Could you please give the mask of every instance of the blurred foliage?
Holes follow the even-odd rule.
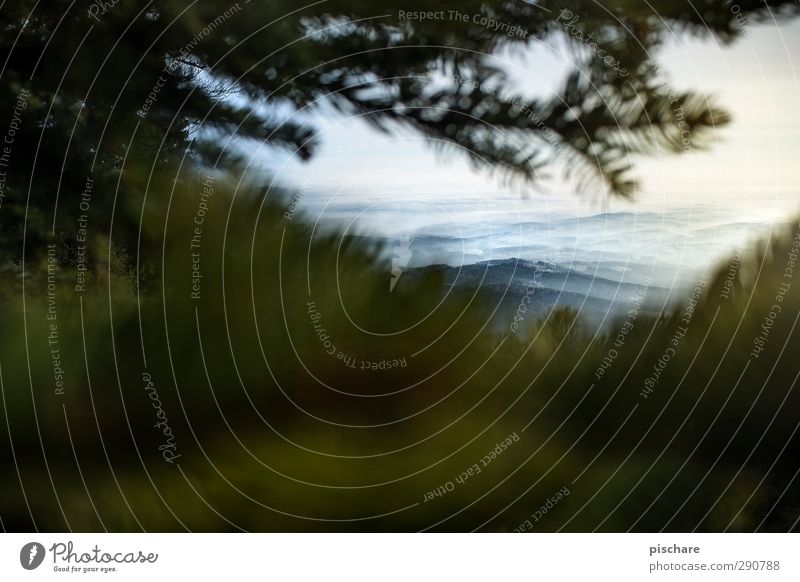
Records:
[[[202,231],[200,298],[193,300],[191,240],[202,184],[199,179],[173,191],[168,219],[146,223],[164,236],[164,255],[152,265],[163,285],[137,297],[126,276],[110,274],[84,294],[74,293],[75,268],[56,271],[58,342],[65,381],[64,395],[55,394],[44,286],[5,301],[14,308],[1,330],[3,449],[2,517],[5,528],[57,530],[350,530],[481,529],[507,531],[519,526],[563,486],[572,492],[534,526],[536,530],[722,530],[790,530],[797,515],[797,406],[797,324],[800,302],[796,287],[785,295],[764,351],[756,359],[748,355],[782,283],[795,230],[740,258],[734,271],[726,264],[711,278],[681,342],[648,399],[641,396],[647,378],[670,344],[683,315],[640,316],[613,364],[598,381],[595,374],[624,320],[597,338],[580,326],[580,315],[563,308],[532,324],[525,339],[488,331],[486,298],[467,294],[447,296],[435,274],[388,293],[390,266],[362,240],[310,231],[299,214],[286,219],[283,208],[258,195],[258,186],[217,181]],[[476,475],[443,496],[424,501],[426,493],[455,479],[514,432],[521,438]],[[181,457],[170,465],[157,448],[165,443],[143,374],[153,383]],[[362,370],[360,362],[401,360],[406,367]],[[315,320],[325,329],[325,339],[314,333]]]
[[[446,292],[433,274],[391,294],[381,252],[361,240],[315,231],[299,216],[286,216],[284,192],[240,171],[244,152],[256,142],[284,148],[307,160],[317,148],[312,114],[334,110],[363,118],[385,132],[407,127],[468,155],[480,167],[530,182],[544,165],[562,160],[580,183],[598,176],[613,194],[631,194],[629,155],[683,150],[681,120],[689,127],[692,148],[703,146],[727,114],[695,93],[673,93],[647,56],[675,31],[734,39],[740,32],[725,2],[652,1],[653,13],[637,2],[563,3],[632,74],[623,78],[583,49],[584,44],[540,8],[524,2],[460,2],[458,10],[524,26],[532,39],[565,38],[576,49],[576,64],[553,99],[526,101],[537,116],[522,116],[498,96],[516,91],[488,53],[524,49],[525,41],[470,24],[399,20],[397,10],[441,10],[434,2],[375,6],[344,0],[305,7],[283,1],[117,3],[91,16],[92,2],[15,0],[2,8],[0,107],[8,121],[27,90],[6,172],[0,220],[3,313],[0,326],[1,524],[7,530],[314,530],[515,529],[565,485],[573,492],[535,525],[539,530],[776,529],[794,528],[799,499],[791,459],[796,456],[796,290],[787,296],[761,357],[746,359],[784,273],[786,237],[742,260],[735,292],[729,300],[717,299],[727,272],[721,270],[654,393],[644,401],[638,393],[674,334],[675,318],[642,319],[600,383],[593,376],[612,338],[587,336],[576,313],[561,309],[531,327],[527,340],[491,334],[486,318],[492,307],[480,293]],[[427,502],[424,494],[454,479],[515,432],[521,437],[478,475]],[[206,175],[216,178],[199,244],[200,298],[193,299],[193,238]],[[750,20],[798,12],[796,2],[738,2]],[[325,341],[360,361],[404,361],[404,367],[356,370],[326,353]],[[177,462],[164,462],[152,388],[173,434]],[[433,83],[443,74],[493,85],[497,93],[467,85]],[[82,213],[87,218],[86,264],[75,234]],[[321,341],[314,329],[310,300],[330,338]],[[90,210],[80,208],[91,179]],[[56,394],[55,356],[64,394]],[[86,276],[86,291],[76,292],[79,276]]]

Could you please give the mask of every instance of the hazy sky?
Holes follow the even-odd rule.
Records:
[[[800,82],[791,56],[800,54],[800,22],[783,25],[751,25],[748,35],[731,46],[722,46],[713,39],[678,38],[660,52],[658,59],[675,89],[691,89],[712,95],[734,115],[733,124],[719,130],[713,150],[637,161],[636,169],[642,185],[636,204],[610,200],[607,210],[666,215],[678,211],[687,231],[719,227],[719,254],[764,233],[756,227],[800,213],[800,142]],[[270,166],[282,182],[297,186],[306,183],[310,189],[301,203],[313,213],[365,225],[373,232],[392,236],[426,227],[429,234],[441,223],[467,230],[479,221],[533,220],[541,217],[592,216],[605,209],[594,192],[583,198],[572,196],[571,186],[556,175],[542,182],[539,192],[526,200],[504,188],[489,175],[474,172],[461,157],[440,158],[415,134],[392,136],[379,135],[358,120],[326,117],[317,119],[323,145],[317,157],[309,164],[271,156]],[[548,47],[532,39],[531,50],[524,57],[505,60],[510,75],[527,95],[550,95],[568,69],[569,53],[563,43]],[[691,256],[684,254],[682,260],[691,262]],[[653,244],[665,244],[662,237]],[[712,231],[708,240],[716,240]]]
[[[760,188],[798,187],[798,170],[788,161],[797,159],[800,124],[800,81],[791,55],[800,55],[800,22],[780,26],[768,25],[751,26],[749,35],[731,46],[721,46],[712,39],[677,38],[657,56],[675,87],[700,90],[717,97],[734,114],[735,124],[720,131],[714,155],[695,155],[649,163],[643,176],[647,188],[698,185],[717,187],[721,180],[740,189],[755,185]],[[376,169],[376,162],[389,179],[401,177],[408,184],[414,179],[419,186],[425,186],[429,180],[421,173],[412,177],[397,168],[398,164],[421,164],[420,169],[435,168],[433,153],[419,141],[402,144],[375,133],[357,120],[329,119],[321,135],[324,146],[316,161],[309,165],[291,164],[285,171],[286,179],[292,179],[313,169],[314,163],[321,164],[326,157],[355,147],[353,154],[339,163],[341,171],[327,175],[323,185],[330,185],[329,178],[344,182],[365,170],[364,161],[368,160],[370,169]],[[536,42],[526,59],[505,59],[509,72],[519,87],[530,94],[548,94],[563,76],[568,55],[561,43],[549,46]],[[448,179],[466,183],[464,165],[450,164],[442,175],[430,177],[437,182]]]

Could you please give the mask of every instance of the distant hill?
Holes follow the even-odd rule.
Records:
[[[460,267],[437,265],[409,269],[398,282],[398,290],[410,290],[424,276],[435,272],[442,277],[448,289],[474,290],[488,299],[491,306],[493,326],[497,331],[509,327],[517,313],[525,313],[525,323],[544,317],[555,307],[564,306],[580,311],[584,321],[593,326],[605,325],[614,321],[616,317],[630,309],[642,291],[646,291],[640,310],[641,314],[657,314],[666,303],[669,293],[667,289],[655,286],[644,287],[637,283],[621,282],[595,274],[596,269],[581,267],[580,271],[541,261],[534,262],[517,259],[505,259],[480,262]],[[530,298],[522,303],[527,294]]]

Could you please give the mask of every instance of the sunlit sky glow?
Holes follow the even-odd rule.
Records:
[[[800,132],[800,81],[791,56],[800,54],[800,22],[781,25],[751,25],[748,35],[731,46],[723,46],[714,39],[677,37],[656,56],[674,88],[705,92],[733,114],[734,122],[716,133],[712,150],[679,156],[666,155],[636,160],[637,176],[641,180],[636,203],[606,199],[597,192],[574,193],[572,185],[562,179],[556,167],[525,198],[486,173],[474,171],[462,157],[437,155],[420,137],[408,132],[388,137],[369,128],[361,120],[330,116],[315,118],[323,147],[310,163],[259,151],[280,183],[296,188],[305,183],[309,188],[300,205],[315,218],[341,221],[354,229],[388,237],[424,231],[428,234],[468,231],[480,224],[509,225],[529,221],[590,217],[604,211],[647,215],[680,216],[688,233],[701,228],[714,248],[714,258],[763,234],[771,223],[785,220],[800,212],[800,175],[798,151]],[[568,69],[571,56],[565,44],[546,45],[532,38],[529,51],[521,55],[499,55],[514,82],[525,96],[551,95]],[[675,246],[673,221],[661,221],[673,229],[651,243]],[[684,248],[676,262],[691,265],[691,252]]]

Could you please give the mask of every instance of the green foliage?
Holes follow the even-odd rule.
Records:
[[[191,239],[203,185],[198,179],[174,190],[166,223],[150,225],[165,234],[163,260],[154,258],[152,290],[139,296],[125,276],[97,274],[84,294],[75,294],[75,270],[67,267],[56,272],[58,344],[65,382],[63,395],[55,394],[46,287],[26,287],[26,304],[11,299],[14,309],[1,330],[3,429],[14,457],[4,457],[3,518],[6,528],[146,530],[315,530],[515,529],[563,486],[573,492],[534,527],[538,530],[654,530],[787,529],[798,499],[790,459],[796,456],[795,317],[800,310],[797,288],[786,295],[764,352],[744,365],[784,274],[791,237],[780,238],[764,258],[760,252],[741,258],[740,274],[761,270],[757,280],[738,282],[725,299],[720,296],[730,271],[722,267],[695,310],[689,329],[649,397],[641,397],[646,381],[680,325],[681,312],[654,320],[641,316],[610,369],[598,380],[594,374],[615,339],[590,337],[576,313],[561,309],[533,325],[524,339],[489,332],[484,299],[445,294],[435,276],[388,293],[389,267],[363,241],[309,232],[300,215],[287,219],[261,188],[217,182],[209,202],[200,244],[200,297],[193,300]],[[461,474],[514,432],[521,438],[476,475],[444,496],[425,501],[426,494]],[[165,443],[144,374],[154,386],[180,458],[165,463],[158,448]],[[400,360],[407,366],[362,370],[361,362]],[[327,339],[314,332],[321,320]]]
[[[458,10],[527,28],[529,39],[566,39],[576,51],[577,64],[555,96],[528,101],[529,116],[511,106],[517,92],[491,55],[502,49],[521,50],[526,41],[471,24],[401,19],[397,11],[441,10],[431,1],[374,6],[349,0],[314,4],[302,10],[288,1],[118,3],[94,15],[66,0],[17,0],[2,6],[0,112],[20,111],[0,212],[3,311],[0,329],[0,470],[0,518],[9,530],[315,530],[514,529],[564,486],[574,492],[538,522],[537,530],[790,529],[799,501],[790,459],[797,457],[795,375],[797,288],[787,295],[761,357],[748,357],[784,275],[786,238],[742,261],[734,294],[720,300],[726,269],[711,283],[675,356],[646,400],[640,392],[680,324],[680,315],[640,321],[608,373],[594,378],[613,338],[592,338],[581,326],[580,315],[561,308],[533,326],[524,338],[491,333],[484,296],[446,292],[434,274],[389,294],[389,266],[364,241],[312,230],[300,216],[286,216],[280,189],[265,189],[237,164],[254,141],[289,150],[308,160],[318,146],[312,115],[333,108],[388,132],[407,127],[447,148],[466,153],[476,166],[528,184],[545,165],[563,162],[581,189],[601,179],[610,193],[629,196],[634,186],[630,157],[704,147],[713,128],[729,120],[723,110],[694,93],[674,93],[648,57],[676,29],[732,40],[739,34],[734,15],[718,1],[653,0],[651,13],[638,2],[566,2],[562,8],[580,15],[579,29],[630,72],[623,78],[553,14],[523,1],[461,1]],[[520,438],[474,477],[441,497],[425,497],[481,460],[512,434]],[[748,19],[798,12],[795,1],[738,2]],[[85,218],[87,240],[77,245],[76,229]],[[203,197],[207,175],[214,176],[213,194]],[[200,203],[208,206],[197,234]]]

